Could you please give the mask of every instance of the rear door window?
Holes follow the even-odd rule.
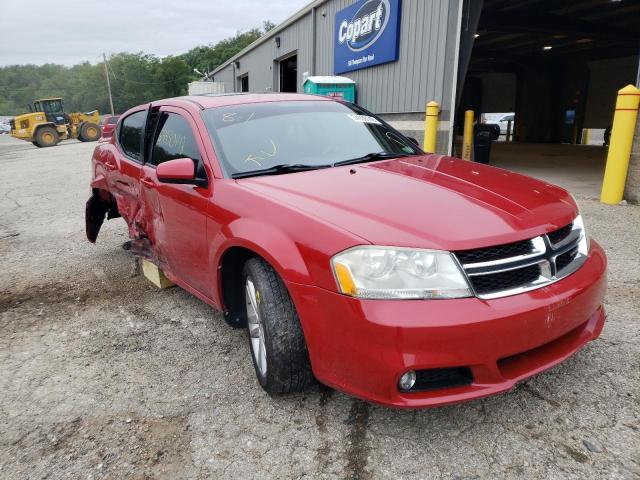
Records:
[[[126,155],[136,160],[140,160],[140,156],[142,145],[142,138],[147,112],[145,111],[141,111],[132,114],[123,119],[121,123],[119,137],[119,142]]]
[[[200,164],[201,156],[191,127],[185,118],[177,114],[164,111],[158,123],[156,140],[154,144],[151,157],[148,163],[156,166],[167,161],[180,158],[190,158],[196,161],[196,165]]]

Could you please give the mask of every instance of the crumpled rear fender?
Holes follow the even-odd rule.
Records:
[[[91,183],[91,187],[94,189],[102,189],[100,190],[108,191],[109,189],[107,180],[105,176],[102,172],[96,172],[96,175],[94,179]]]
[[[85,212],[85,225],[87,238],[91,243],[95,243],[101,227],[105,218],[110,219],[120,217],[119,209],[112,195],[106,190],[98,188],[92,188],[92,195],[86,203]]]

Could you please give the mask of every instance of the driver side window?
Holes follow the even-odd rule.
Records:
[[[187,121],[181,116],[177,114],[168,112],[163,112],[157,126],[157,133],[153,148],[151,157],[147,163],[155,166],[167,161],[180,158],[190,158],[194,160],[198,166],[201,162],[200,154],[191,128]]]

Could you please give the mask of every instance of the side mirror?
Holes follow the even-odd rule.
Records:
[[[208,180],[205,178],[200,178],[196,177],[195,161],[190,158],[180,158],[163,162],[157,166],[156,173],[158,180],[163,183],[180,184],[189,184],[201,187],[208,187]]]

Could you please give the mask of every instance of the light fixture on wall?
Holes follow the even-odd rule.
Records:
[[[236,70],[240,68],[240,63],[239,61],[235,61],[234,64],[234,66]]]
[[[552,49],[553,47],[549,45],[545,46],[543,48],[544,51],[548,51]]]
[[[281,40],[279,36],[276,36],[274,40],[276,47],[276,48],[280,48],[281,42]]]

